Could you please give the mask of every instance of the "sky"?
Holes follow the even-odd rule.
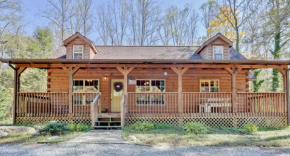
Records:
[[[41,10],[45,8],[47,4],[47,0],[22,0],[23,4],[23,8],[24,22],[28,24],[26,25],[25,29],[27,34],[30,35],[33,33],[34,29],[38,26],[42,27],[43,26],[47,26],[48,24],[48,20],[42,17],[41,16]],[[200,6],[207,0],[159,0],[162,5],[161,6],[165,8],[172,5],[175,5],[181,8],[185,5],[189,3],[192,3],[194,8],[198,11],[199,11]],[[101,5],[108,2],[110,0],[93,0],[93,6],[95,7],[99,5]],[[199,27],[198,36],[204,35],[206,33],[205,29],[200,22]],[[90,36],[88,36],[91,40],[95,40],[96,38],[96,34],[95,36],[93,31]]]

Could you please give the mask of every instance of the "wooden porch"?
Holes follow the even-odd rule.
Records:
[[[25,119],[30,120],[39,119],[67,121],[75,120],[77,121],[84,120],[88,123],[94,123],[97,118],[104,116],[110,117],[113,116],[121,118],[122,127],[127,124],[131,124],[137,121],[153,121],[159,123],[173,123],[181,125],[183,123],[197,120],[202,122],[206,119],[213,120],[218,120],[217,124],[222,122],[226,123],[230,122],[235,124],[237,118],[241,124],[254,120],[265,124],[269,121],[282,123],[279,125],[285,125],[290,123],[289,102],[289,72],[288,65],[290,62],[277,61],[260,61],[244,60],[246,61],[218,60],[213,61],[207,60],[188,62],[165,62],[161,60],[145,64],[137,62],[126,63],[126,61],[120,62],[116,64],[115,60],[93,61],[95,60],[66,60],[62,62],[53,60],[38,60],[26,62],[22,60],[12,62],[15,66],[10,65],[15,71],[15,103],[14,107],[15,117],[15,121]],[[28,67],[47,69],[56,72],[55,78],[65,77],[66,81],[58,81],[68,92],[62,92],[53,91],[42,93],[23,93],[19,92],[20,75]],[[246,77],[246,71],[259,68],[275,68],[282,74],[283,80],[283,92],[279,93],[251,93],[247,91],[240,91],[237,84],[242,85],[245,89],[247,81],[245,80],[241,81],[241,76]],[[123,97],[120,102],[121,108],[119,115],[113,114],[103,114],[102,109],[105,103],[108,104],[110,100],[110,82],[105,80],[110,78],[123,79]],[[128,85],[129,79],[132,75],[138,78],[159,78],[166,79],[168,89],[163,92],[136,92],[135,86]],[[73,78],[81,78],[84,74],[85,77],[92,76],[98,78],[105,89],[94,93],[77,93],[73,92]],[[208,77],[217,77],[216,74],[222,79],[221,87],[225,87],[216,92],[207,93],[198,91],[195,87],[187,88],[193,81],[197,83],[200,78],[207,78],[204,73],[211,75]],[[166,77],[163,71],[170,75]],[[225,119],[230,121],[219,121]]]
[[[182,106],[178,105],[178,92],[150,93],[144,93],[128,92],[128,103],[124,104],[125,100],[125,96],[123,96],[123,100],[119,104],[123,106],[121,113],[101,113],[102,107],[101,98],[101,93],[73,93],[73,114],[69,113],[69,106],[68,93],[18,93],[18,97],[19,101],[16,107],[16,118],[58,118],[65,117],[73,119],[74,118],[85,118],[90,119],[93,125],[102,118],[144,118],[153,118],[160,117],[167,118],[176,117],[178,118],[182,116],[184,118],[188,117],[203,118],[209,117],[220,118],[248,118],[253,117],[257,118],[261,117],[270,118],[274,117],[279,118],[287,118],[287,112],[286,93],[237,93],[237,102],[233,103],[231,92],[208,93],[192,92],[186,92],[182,93]]]

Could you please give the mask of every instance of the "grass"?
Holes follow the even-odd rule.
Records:
[[[0,120],[0,125],[12,125],[13,123],[12,119],[8,118],[10,119],[6,119]]]
[[[86,132],[71,132],[58,136],[61,138],[57,139],[51,140],[47,139],[53,136],[49,135],[39,135],[33,134],[11,135],[7,137],[1,138],[0,140],[0,144],[21,144],[28,145],[40,143],[58,143],[62,142],[67,141],[76,137]]]
[[[153,130],[140,132],[141,131],[136,131],[129,127],[125,128],[122,135],[124,140],[128,141],[129,143],[136,144],[155,146],[248,146],[271,147],[290,147],[290,127],[285,128],[281,129],[269,128],[259,128],[259,131],[254,133],[249,133],[242,129],[236,128],[210,128],[210,129],[208,134],[186,134],[182,129],[182,128],[170,126],[168,127],[163,126],[156,128],[156,125]]]

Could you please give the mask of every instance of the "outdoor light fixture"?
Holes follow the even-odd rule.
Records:
[[[168,74],[165,70],[164,75],[165,76],[169,75]]]

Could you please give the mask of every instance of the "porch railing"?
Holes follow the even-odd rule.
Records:
[[[21,92],[19,93],[18,94],[18,103],[16,107],[16,113],[17,117],[60,117],[67,116],[69,113],[69,94],[66,92],[58,93],[54,92],[36,93],[25,93]],[[90,104],[92,103],[94,99],[99,93],[73,93],[73,116],[80,117],[89,117],[90,115]]]
[[[73,110],[74,116],[81,117],[89,117],[90,115],[91,110],[90,106],[93,101],[95,98],[99,93],[73,93]]]
[[[245,113],[243,114],[248,115],[271,116],[282,116],[286,115],[287,111],[286,99],[286,93],[250,93],[244,92],[246,93],[238,93],[237,104],[238,113]]]
[[[65,93],[26,93],[20,92],[22,93],[18,93],[18,99],[19,101],[17,106],[16,107],[16,115],[19,117],[47,117],[62,116],[66,116],[69,112],[68,97],[68,93],[64,92]]]
[[[207,93],[202,92],[184,92],[183,95],[183,113],[231,113],[232,111],[232,93],[228,92]]]
[[[232,96],[232,92],[206,93],[194,92],[183,92],[182,114],[195,114],[206,115],[213,114],[217,115],[219,114],[230,115],[237,114],[243,116],[285,116],[287,112],[286,97],[286,93],[237,93],[236,111],[233,110]],[[178,92],[154,93],[141,93],[129,92],[128,95],[128,99],[127,112],[129,115],[148,114],[165,114],[163,113],[178,114]]]
[[[128,98],[127,113],[131,114],[146,113],[146,114],[155,113],[161,114],[166,113],[178,113],[178,93],[176,92],[153,93],[141,93],[129,92],[128,94]]]

